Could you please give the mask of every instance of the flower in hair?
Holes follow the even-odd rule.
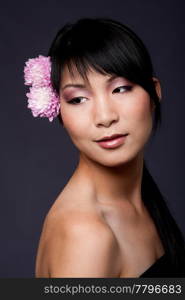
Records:
[[[38,57],[30,59],[25,63],[26,65],[24,69],[25,79],[25,85],[40,86],[38,87],[45,86],[46,86],[50,84],[51,65],[50,61],[50,57],[47,57],[40,55]]]
[[[51,64],[50,57],[47,57],[40,55],[38,57],[30,59],[25,63],[24,72],[25,85],[31,85],[29,93],[25,93],[28,98],[28,108],[30,108],[34,117],[40,116],[41,117],[45,117],[49,118],[50,123],[59,113],[60,105],[59,97],[52,87],[51,80]]]
[[[34,117],[40,116],[41,117],[48,117],[50,122],[54,120],[52,119],[57,116],[59,112],[59,102],[58,98],[50,86],[44,86],[40,87],[32,87],[30,88],[30,92],[25,95],[28,97],[28,108],[30,108]]]

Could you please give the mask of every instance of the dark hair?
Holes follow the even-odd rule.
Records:
[[[87,80],[87,73],[90,68],[103,74],[114,74],[126,78],[130,81],[143,87],[148,93],[155,106],[154,115],[153,129],[152,133],[155,133],[158,125],[161,125],[161,114],[160,103],[152,77],[155,76],[150,56],[146,47],[138,36],[131,29],[119,22],[108,18],[85,18],[78,20],[75,24],[68,23],[60,30],[53,41],[48,54],[51,58],[52,67],[51,72],[51,79],[53,88],[59,95],[61,78],[62,74],[61,70],[67,65],[72,76],[74,65],[82,77]],[[166,253],[175,267],[182,266],[182,261],[185,267],[185,244],[183,236],[168,208],[165,200],[158,188],[154,180],[151,176],[146,166],[145,160],[144,163],[142,182],[142,198],[151,216],[155,223]],[[62,124],[62,120],[59,113],[59,119]]]

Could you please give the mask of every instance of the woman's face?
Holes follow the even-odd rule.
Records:
[[[90,159],[106,166],[118,166],[132,159],[142,150],[150,135],[152,128],[152,114],[153,106],[148,93],[140,86],[129,81],[122,77],[113,77],[110,75],[103,75],[91,69],[88,74],[88,82],[84,81],[77,71],[74,73],[74,77],[71,76],[66,66],[63,71],[60,89],[60,95],[61,107],[60,112],[65,127],[71,139],[81,153]],[[125,134],[128,133],[123,143],[117,147],[113,148],[102,148],[96,141],[106,136],[110,136],[114,134]]]

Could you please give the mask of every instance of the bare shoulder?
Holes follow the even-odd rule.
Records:
[[[84,210],[71,208],[65,206],[60,210],[51,210],[45,219],[39,244],[36,262],[36,277],[117,277],[118,269],[119,267],[115,260],[119,257],[119,247],[116,239],[110,227],[103,221],[99,215],[90,210]]]

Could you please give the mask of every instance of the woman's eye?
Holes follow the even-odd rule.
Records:
[[[79,100],[81,100],[81,99],[87,99],[83,97],[75,97],[75,98],[73,98],[72,100],[68,101],[68,103],[70,103],[70,104],[81,104],[82,103],[82,101],[80,103]],[[85,102],[83,101],[83,102]]]
[[[66,102],[68,102],[68,103],[76,105],[79,104],[84,103],[82,102],[86,101],[86,98],[84,97],[76,97],[72,99]],[[113,93],[122,93],[126,91],[130,91],[132,88],[133,87],[128,85],[126,86],[122,86],[118,87],[115,89],[114,89]]]
[[[118,93],[116,92],[120,93],[119,92],[121,93],[125,91],[126,89],[126,91],[130,91],[132,88],[132,86],[119,86],[121,87],[116,87],[118,88],[114,89],[113,93]]]

